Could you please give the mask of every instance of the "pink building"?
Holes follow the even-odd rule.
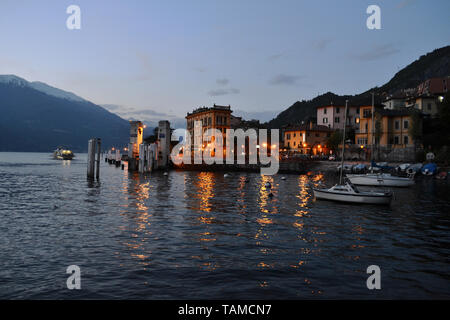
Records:
[[[317,125],[322,125],[327,126],[332,129],[344,129],[344,114],[345,106],[338,106],[330,105],[328,106],[321,106],[317,107]],[[359,106],[348,106],[347,125],[355,128],[359,128]]]

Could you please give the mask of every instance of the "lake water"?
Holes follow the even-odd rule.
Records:
[[[100,183],[89,183],[86,178],[86,155],[80,154],[72,161],[51,160],[50,154],[34,153],[0,153],[0,299],[61,299],[86,298],[159,299],[253,299],[388,298],[450,298],[450,182],[420,177],[414,187],[407,189],[395,189],[395,198],[390,207],[352,205],[314,200],[310,186],[321,181],[329,185],[337,177],[315,173],[304,175],[278,175],[264,177],[255,173],[232,173],[226,178],[220,173],[170,171],[167,177],[160,171],[144,176],[128,172],[102,162]],[[81,290],[68,290],[66,269],[70,264],[81,267]],[[377,264],[381,270],[381,290],[368,290],[366,268]],[[267,181],[272,184],[272,198],[264,185]]]

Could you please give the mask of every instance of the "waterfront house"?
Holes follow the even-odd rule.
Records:
[[[207,129],[218,129],[222,133],[223,137],[223,145],[224,153],[225,155],[226,137],[226,130],[231,128],[231,115],[232,111],[230,105],[224,106],[214,104],[213,107],[202,107],[198,108],[187,114],[186,119],[186,128],[190,135],[191,139],[191,143],[194,148],[194,136],[195,122],[197,121],[201,122],[201,135],[203,135]],[[203,141],[202,150],[207,146],[207,142]],[[214,156],[216,150],[214,146],[213,151],[212,149],[211,156]],[[214,144],[214,137],[212,137],[211,142],[209,142]]]
[[[411,97],[406,100],[406,107],[409,108],[414,108],[420,110],[423,114],[428,115],[432,117],[436,117],[438,114],[438,106],[439,96],[424,94],[420,95]]]
[[[315,155],[322,154],[329,154],[329,149],[327,145],[328,139],[335,130],[327,126],[314,124],[313,122],[308,122],[310,123],[293,126],[289,126],[284,129],[284,148],[285,148],[291,151],[296,151],[303,154],[311,154]]]
[[[332,129],[343,129],[345,116],[344,114],[345,106],[336,106],[332,104],[325,106],[317,106],[317,124],[322,126],[326,126]],[[358,126],[357,120],[359,117],[359,106],[348,106],[347,122],[347,126],[356,129]]]
[[[406,108],[402,108],[393,110],[376,107],[374,117],[375,129],[374,127],[375,136],[372,141],[372,129],[374,124],[372,122],[372,106],[361,106],[360,111],[359,127],[355,133],[355,143],[363,147],[371,145],[373,140],[375,144],[382,147],[397,148],[414,147],[414,142],[410,128],[414,125],[422,126],[422,120],[415,124],[411,114],[416,111]]]

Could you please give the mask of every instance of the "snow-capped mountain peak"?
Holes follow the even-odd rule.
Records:
[[[86,100],[70,92],[66,91],[50,86],[45,83],[37,81],[31,82],[17,76],[13,75],[0,75],[0,83],[4,83],[24,87],[29,87],[36,90],[44,93],[48,95],[69,100],[82,102]]]

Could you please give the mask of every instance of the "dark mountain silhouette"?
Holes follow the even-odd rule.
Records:
[[[19,151],[50,152],[60,145],[66,146],[76,152],[86,151],[89,138],[101,137],[103,149],[114,147],[124,147],[129,141],[129,122],[101,107],[67,92],[39,83],[31,83],[14,76],[0,76],[0,151]]]
[[[339,95],[329,92],[318,96],[311,100],[298,101],[279,114],[273,119],[264,125],[270,128],[279,128],[290,123],[298,123],[312,117],[316,117],[316,107],[333,103],[335,105],[344,105],[347,98],[350,105],[370,105],[372,97],[370,92],[376,92],[375,103],[379,104],[387,95],[392,94],[401,90],[416,87],[421,83],[426,80],[433,77],[442,77],[450,75],[450,46],[446,46],[424,55],[395,74],[391,80],[382,86],[369,89],[367,91],[353,96],[349,95]]]

